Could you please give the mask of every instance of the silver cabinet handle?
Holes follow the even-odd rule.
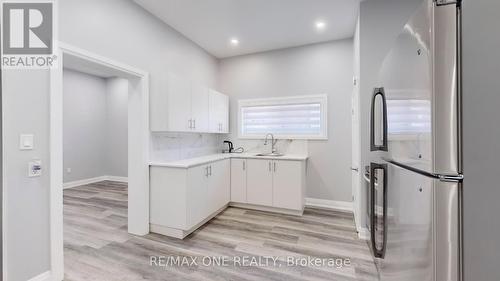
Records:
[[[356,171],[357,172],[360,170],[357,168],[351,167],[351,169],[350,167],[351,171]]]
[[[205,176],[208,177],[209,175],[208,170],[208,166],[206,166],[205,169]]]
[[[245,161],[241,162],[243,163],[243,170],[247,169],[246,168],[246,162]]]
[[[196,126],[196,119],[193,119],[193,127],[195,130]]]
[[[274,172],[276,172],[276,162],[273,162],[273,167],[274,165],[273,169],[274,167]]]
[[[213,167],[209,166],[209,174],[211,177],[212,173],[212,168]]]
[[[269,162],[269,172],[271,172],[271,162]]]
[[[188,122],[188,128],[190,128],[191,130],[192,126],[192,119],[189,119]]]

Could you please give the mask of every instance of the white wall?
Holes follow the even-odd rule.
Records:
[[[4,180],[6,239],[5,247],[7,264],[4,269],[7,273],[5,280],[27,280],[50,269],[49,236],[49,103],[49,76],[47,70],[31,70],[27,71],[3,70],[3,96],[4,116],[3,121],[4,153]],[[59,39],[64,42],[142,69],[150,73],[150,91],[159,91],[159,82],[162,77],[161,72],[170,71],[212,87],[216,86],[217,68],[217,60],[183,36],[155,18],[131,1],[125,0],[66,0],[58,2],[59,12]],[[43,160],[43,176],[39,178],[27,178],[27,162],[34,157]],[[32,151],[18,151],[19,133],[34,133],[36,148]]]
[[[255,145],[255,141],[247,141],[243,142],[237,139],[237,103],[238,99],[320,94],[324,93],[328,94],[328,131],[329,139],[325,141],[308,141],[308,150],[310,157],[307,170],[307,197],[344,201],[351,201],[351,176],[350,172],[351,156],[351,122],[350,118],[353,64],[353,41],[349,39],[261,53],[235,57],[221,60],[220,66],[219,89],[230,96],[230,121],[231,139],[235,142],[235,146],[242,144],[247,148]]]
[[[106,166],[104,160],[105,160],[106,124],[106,79],[66,69],[63,72],[63,160],[64,174],[63,182],[67,182],[97,177],[102,176]],[[67,172],[66,168],[71,168],[71,173]]]
[[[6,265],[3,269],[6,277],[2,280],[27,280],[49,269],[50,263],[49,254],[49,140],[49,72],[45,70],[2,70],[3,87],[2,91],[3,105],[3,168],[4,222],[4,246],[5,255],[3,261]],[[27,173],[29,160],[36,158],[42,160],[42,177],[28,178]],[[19,135],[25,133],[34,133],[34,150],[19,151]]]
[[[106,176],[124,177],[128,177],[128,100],[129,88],[128,80],[121,78],[108,78],[106,81],[106,110],[105,151],[105,167],[104,172]]]
[[[63,152],[64,160],[63,167],[64,183],[104,176],[127,177],[128,171],[128,80],[119,78],[104,78],[64,68],[63,75],[63,99],[64,103],[63,114]]]

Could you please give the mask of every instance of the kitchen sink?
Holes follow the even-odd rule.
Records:
[[[263,157],[267,156],[268,157],[279,157],[285,155],[281,153],[258,153],[260,154],[256,154],[255,156],[259,156]]]

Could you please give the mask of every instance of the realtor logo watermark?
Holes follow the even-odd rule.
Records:
[[[51,1],[25,2],[14,1],[1,1],[2,30],[2,59],[1,57],[2,68],[28,69],[33,68],[39,69],[55,67],[57,58],[54,52],[55,48],[54,44],[55,40],[55,11],[54,7],[55,3]]]

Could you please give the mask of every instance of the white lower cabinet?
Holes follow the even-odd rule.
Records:
[[[231,161],[231,202],[242,203],[246,203],[247,201],[247,159],[242,159],[232,158]]]
[[[305,167],[305,161],[287,160],[233,158],[219,160],[209,163],[188,168],[153,166],[150,167],[150,231],[182,239],[190,233],[213,217],[230,203],[240,207],[301,215],[304,207]]]
[[[209,214],[215,212],[230,202],[230,160],[229,160],[225,160],[212,163],[209,166],[209,172],[207,189],[208,195],[207,199],[208,206],[207,206]]]
[[[273,161],[273,207],[298,210],[302,210],[304,206],[304,200],[305,168],[302,161]]]
[[[274,162],[270,160],[248,159],[247,161],[248,165],[247,174],[247,203],[257,205],[272,206],[273,199],[273,195],[272,162]]]
[[[242,159],[232,159],[231,180],[231,202],[244,203],[255,205],[300,211],[304,209],[305,168],[305,161],[278,160]],[[243,163],[247,163],[245,169],[242,169]]]
[[[187,229],[199,223],[205,219],[208,211],[208,202],[207,198],[209,194],[207,186],[208,185],[207,166],[203,165],[202,166],[192,167],[187,170],[187,195],[186,199],[187,205],[186,211],[187,215],[187,223],[185,229]]]
[[[230,160],[226,159],[198,166],[187,168],[156,167],[156,166],[150,168],[150,231],[179,238],[183,238],[193,231],[202,223],[210,219],[214,216],[229,203],[230,197]]]

